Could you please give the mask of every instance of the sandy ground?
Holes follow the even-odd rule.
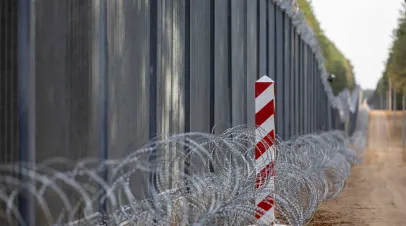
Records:
[[[381,111],[370,111],[370,117],[368,139],[368,146],[363,163],[354,167],[347,182],[347,186],[336,200],[323,203],[310,224],[312,226],[345,225],[364,226],[362,225],[381,226],[406,226],[406,149],[401,148],[401,113],[397,113],[397,127],[394,127],[393,117],[393,113]]]

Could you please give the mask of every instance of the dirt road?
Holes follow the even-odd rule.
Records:
[[[378,226],[406,226],[406,149],[401,148],[400,131],[401,115],[399,112],[397,119],[398,128],[394,129],[393,118],[393,114],[382,111],[371,111],[369,124],[368,143],[365,158],[363,163],[354,167],[348,180],[347,186],[336,200],[330,201],[322,204],[310,225],[314,226],[343,225],[348,225],[361,226],[365,225]]]

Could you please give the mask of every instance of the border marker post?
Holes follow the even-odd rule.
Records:
[[[273,225],[275,224],[275,216],[274,212],[275,208],[275,190],[274,186],[275,182],[274,161],[275,157],[275,148],[274,144],[275,138],[275,83],[272,79],[265,75],[255,82],[255,115],[256,133],[255,166],[257,175],[255,188],[257,191],[255,195],[255,201],[256,207],[255,218],[262,223]]]

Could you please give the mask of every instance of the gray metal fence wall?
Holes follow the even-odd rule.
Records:
[[[19,160],[40,162],[53,157],[63,157],[77,159],[89,156],[102,159],[119,157],[144,144],[150,139],[158,135],[193,131],[208,132],[216,125],[216,132],[220,132],[231,125],[254,124],[254,81],[263,75],[268,75],[276,81],[276,134],[284,139],[300,133],[307,133],[339,127],[335,120],[337,112],[331,109],[320,78],[319,66],[311,49],[296,31],[289,16],[270,0],[247,1],[243,0],[17,0],[2,0],[0,4],[0,99],[0,143],[2,163]]]
[[[19,157],[19,138],[18,109],[18,72],[18,53],[17,55],[18,41],[17,37],[18,31],[18,17],[18,6],[16,2],[9,2],[1,1],[0,4],[0,164],[3,164],[16,161]],[[6,225],[7,221],[0,217],[0,225]],[[5,209],[6,203],[0,201],[0,209]],[[5,175],[2,171],[0,174]]]
[[[18,62],[17,45],[18,41],[17,37],[18,29],[17,22],[18,24],[18,6],[16,1],[10,2],[2,1],[0,4],[0,116],[0,163],[7,163],[18,159],[18,99],[17,93],[18,85]]]

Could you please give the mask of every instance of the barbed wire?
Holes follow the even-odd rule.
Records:
[[[239,126],[228,129],[220,135],[199,133],[191,133],[175,135],[168,138],[158,138],[142,148],[133,151],[123,158],[106,160],[102,162],[96,159],[84,159],[74,163],[65,159],[54,159],[38,164],[34,167],[27,164],[0,165],[0,199],[6,207],[3,214],[10,222],[15,220],[24,225],[24,221],[17,209],[18,196],[33,196],[36,203],[37,210],[48,225],[94,225],[103,222],[107,225],[137,225],[141,223],[148,225],[246,225],[250,224],[265,225],[265,222],[256,222],[255,211],[259,211],[254,202],[256,194],[272,192],[264,188],[255,189],[256,170],[265,167],[257,165],[253,156],[256,146],[255,141],[258,136],[255,126]],[[359,161],[365,147],[365,135],[368,114],[361,110],[354,136],[348,139],[343,132],[334,131],[298,136],[288,141],[277,140],[274,147],[276,151],[275,164],[276,214],[279,222],[291,225],[302,225],[309,221],[319,205],[323,201],[333,199],[341,192],[350,173],[351,166]],[[272,160],[272,156],[264,154],[265,162]]]

